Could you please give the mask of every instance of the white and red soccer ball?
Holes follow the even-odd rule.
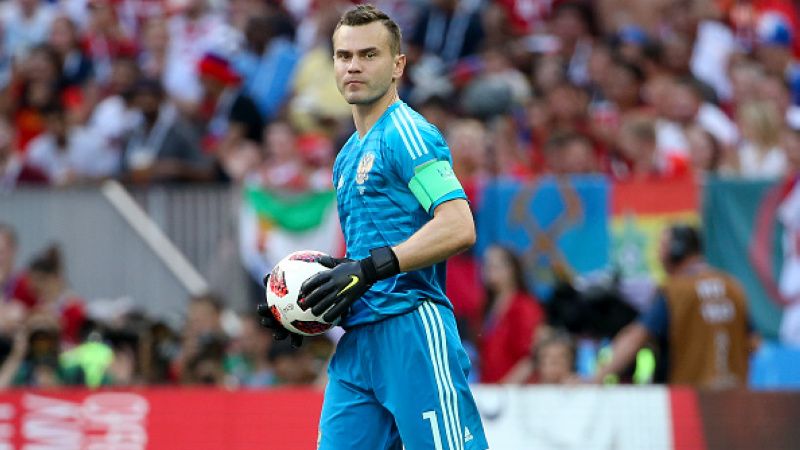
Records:
[[[325,254],[320,252],[308,250],[304,250],[289,254],[276,264],[271,272],[266,290],[266,301],[274,317],[289,331],[306,336],[320,335],[334,326],[339,322],[330,323],[323,320],[321,316],[314,315],[310,309],[303,311],[298,304],[299,294],[302,283],[315,274],[329,269],[318,262],[319,256]]]

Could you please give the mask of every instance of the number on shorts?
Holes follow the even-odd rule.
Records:
[[[436,413],[436,411],[433,410],[429,411],[423,412],[422,416],[423,420],[429,420],[433,436],[435,450],[443,450],[439,429],[438,420]]]

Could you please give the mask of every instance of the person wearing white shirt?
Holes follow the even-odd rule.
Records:
[[[207,10],[207,0],[188,0],[183,12],[169,19],[168,24],[169,41],[163,76],[163,83],[169,95],[180,102],[191,104],[198,102],[202,95],[202,87],[196,72],[198,63],[204,54],[212,52],[228,55],[242,42],[241,34],[227,24],[222,16]]]
[[[37,0],[11,0],[0,6],[0,19],[4,33],[3,40],[5,46],[12,55],[17,58],[25,56],[30,49],[46,41],[50,31],[50,27],[55,15],[55,9],[48,3]]]
[[[32,141],[26,155],[28,163],[44,172],[48,177],[52,185],[65,185],[83,181],[99,180],[116,174],[120,161],[119,153],[106,145],[104,139],[90,128],[79,126],[69,127],[65,111],[60,107],[52,106],[45,111],[46,131]]]

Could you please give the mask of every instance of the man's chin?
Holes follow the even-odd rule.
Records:
[[[347,98],[346,99],[346,100],[349,104],[354,105],[362,105],[371,103],[373,101],[370,99],[359,96],[351,96]]]

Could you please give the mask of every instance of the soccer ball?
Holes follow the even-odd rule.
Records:
[[[310,309],[303,311],[297,303],[300,289],[303,282],[315,274],[329,269],[317,262],[318,255],[325,255],[318,251],[304,250],[289,254],[276,264],[271,272],[266,290],[266,301],[274,317],[289,331],[306,336],[313,336],[321,334],[336,325],[338,321],[331,323],[324,321],[321,316],[314,315]]]

